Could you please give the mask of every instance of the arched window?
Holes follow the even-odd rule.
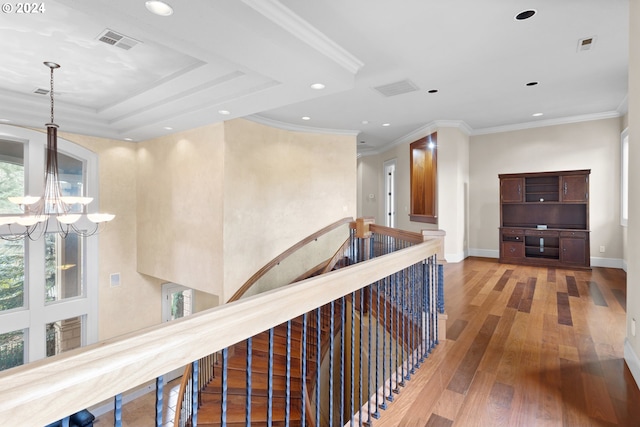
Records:
[[[97,236],[85,238],[70,233],[65,239],[57,233],[51,232],[36,240],[23,239],[14,241],[0,240],[0,370],[46,357],[97,341]],[[0,125],[0,215],[15,215],[20,210],[6,200],[8,196],[35,195],[42,194],[46,145],[46,133],[5,125]],[[58,166],[62,189],[67,194],[92,196],[97,204],[97,154],[62,138],[58,138]],[[0,235],[7,235],[8,229],[2,225]]]

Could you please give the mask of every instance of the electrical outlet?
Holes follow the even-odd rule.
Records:
[[[603,244],[599,249],[600,253],[604,253],[605,251],[605,247]]]

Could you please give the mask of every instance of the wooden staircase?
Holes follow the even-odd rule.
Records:
[[[247,380],[247,341],[237,344],[228,350],[227,373],[227,405],[226,418],[228,426],[246,426]],[[251,426],[267,426],[269,370],[269,332],[266,331],[252,338],[251,377]],[[273,351],[272,426],[285,426],[286,407],[287,331],[286,324],[274,328]],[[291,331],[290,396],[290,426],[301,426],[301,359],[301,343],[302,323],[300,319],[295,319],[292,323]],[[200,392],[200,407],[198,411],[198,426],[221,426],[222,380],[222,363],[219,357],[216,367],[217,371],[214,377]]]

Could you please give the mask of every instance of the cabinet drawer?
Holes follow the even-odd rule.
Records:
[[[518,236],[522,237],[524,235],[524,231],[523,229],[503,228],[502,231],[503,236]]]
[[[558,231],[550,230],[539,230],[535,229],[537,230],[526,230],[525,233],[526,236],[550,237],[556,237],[560,236]]]
[[[586,239],[587,237],[587,232],[581,231],[563,231],[561,232],[560,233],[560,237],[567,238],[577,238]]]
[[[524,240],[524,230],[520,229],[502,229],[501,241],[506,242],[523,242]]]

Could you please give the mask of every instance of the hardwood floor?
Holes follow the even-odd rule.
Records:
[[[625,333],[626,276],[623,270],[596,268],[590,271],[557,269],[501,264],[489,259],[469,258],[463,262],[445,265],[445,297],[448,320],[447,340],[439,345],[394,402],[373,425],[419,427],[475,426],[488,427],[510,426],[640,426],[640,393],[623,359],[623,344]]]
[[[448,320],[447,341],[441,342],[396,398],[372,425],[378,427],[443,427],[456,426],[501,427],[558,426],[577,427],[600,426],[640,426],[640,393],[623,359],[623,342],[625,334],[626,276],[622,270],[595,268],[591,271],[556,269],[500,264],[493,259],[469,258],[463,262],[445,265],[445,297]],[[153,414],[153,400],[151,394],[146,397],[148,411],[125,411],[126,425],[137,426],[153,425],[148,414]],[[111,418],[103,416],[99,425],[112,425]]]

